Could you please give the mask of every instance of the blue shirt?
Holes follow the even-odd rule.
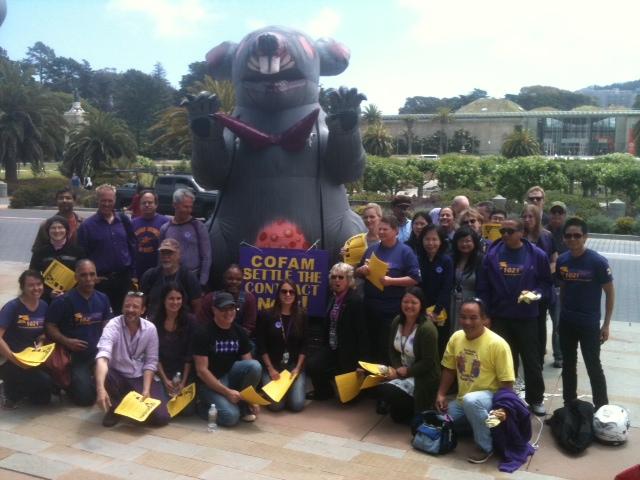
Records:
[[[78,242],[88,256],[95,264],[98,275],[102,276],[129,270],[134,275],[135,238],[129,219],[122,220],[123,214],[116,213],[110,225],[101,214],[97,213],[84,220],[78,230]]]
[[[412,222],[408,219],[407,218],[405,224],[400,224],[398,228],[398,233],[397,238],[399,242],[404,243],[408,240],[411,234],[412,230]]]
[[[47,305],[43,300],[39,300],[39,304],[35,311],[29,310],[17,297],[4,305],[0,312],[0,328],[5,328],[4,340],[7,344],[12,352],[16,353],[21,351],[28,347],[33,346],[37,338],[43,333],[45,317],[47,309]]]
[[[602,286],[613,281],[612,273],[607,260],[596,252],[587,248],[584,253],[578,257],[572,256],[570,252],[563,253],[558,259],[556,265],[556,275],[561,283],[563,290],[561,305],[560,321],[581,325],[598,325],[601,317],[601,306]]]
[[[54,299],[47,312],[46,323],[51,323],[56,325],[64,336],[86,341],[89,345],[85,353],[93,357],[97,352],[96,348],[104,326],[113,316],[108,297],[102,292],[94,291],[87,300],[74,288],[64,295]]]
[[[143,274],[149,269],[158,265],[158,250],[160,242],[160,227],[169,221],[169,218],[163,215],[156,214],[153,218],[149,220],[142,217],[137,217],[132,220],[132,225],[137,244],[135,258],[135,262],[137,278],[141,279]]]
[[[421,276],[417,258],[411,248],[397,240],[396,244],[390,248],[385,247],[380,243],[369,247],[365,253],[361,264],[374,253],[378,259],[388,264],[388,269],[387,276],[394,278],[409,276],[419,283],[421,279]],[[365,281],[364,291],[366,301],[373,302],[386,313],[395,313],[399,312],[401,299],[407,287],[391,286],[386,286],[383,291],[378,290],[370,281]]]

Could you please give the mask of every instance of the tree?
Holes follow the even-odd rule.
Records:
[[[185,75],[183,75],[180,84],[180,91],[182,94],[186,94],[196,81],[204,81],[204,79],[208,69],[206,61],[200,61],[189,64],[188,68],[189,72]]]
[[[43,168],[43,162],[57,159],[62,153],[66,123],[62,115],[65,107],[56,96],[32,81],[30,71],[25,71],[19,64],[0,58],[0,163],[5,167],[5,181],[12,183],[17,181],[17,167],[19,162],[30,163],[33,172],[40,172]]]
[[[467,104],[477,99],[487,97],[487,92],[478,88],[474,88],[469,94],[446,98],[428,97],[417,96],[407,98],[404,106],[399,109],[399,114],[420,114],[437,113],[438,109],[443,108],[447,108],[454,111]]]
[[[602,183],[608,187],[613,191],[621,192],[626,196],[629,203],[634,206],[637,201],[640,197],[640,162],[634,160],[628,162],[616,164],[608,164],[603,167],[601,175]]]
[[[452,112],[450,108],[446,107],[442,107],[438,109],[436,117],[434,119],[435,122],[439,123],[440,127],[439,134],[439,154],[442,155],[446,153],[447,145],[447,139],[445,130],[445,126],[452,122]]]
[[[362,116],[363,121],[368,125],[372,125],[381,123],[382,119],[382,113],[380,109],[374,104],[368,104],[364,109]]]
[[[152,147],[171,150],[180,155],[190,155],[192,142],[187,112],[186,108],[173,106],[164,110],[159,114],[158,121],[148,129],[150,134],[155,137],[152,142]],[[235,94],[233,86],[230,81],[217,81],[206,75],[202,81],[197,81],[188,88],[193,95],[201,91],[207,91],[216,94],[221,104],[221,111],[225,113],[231,113],[235,105]]]
[[[408,155],[412,155],[413,151],[413,144],[415,136],[413,130],[415,123],[415,119],[407,116],[402,118],[406,128],[403,132],[403,136],[405,137],[407,144],[407,151]]]
[[[126,122],[140,148],[146,140],[146,132],[156,119],[156,115],[174,102],[173,96],[174,92],[170,85],[163,79],[157,78],[139,71],[131,69],[121,75],[115,85],[114,100],[116,114]]]
[[[398,186],[403,178],[403,169],[401,165],[387,158],[380,158],[375,156],[367,157],[367,162],[363,177],[363,185],[365,190],[373,192],[378,191],[393,194],[398,190]]]
[[[385,157],[391,156],[392,152],[392,139],[382,124],[375,124],[368,127],[363,137],[363,146],[366,152],[370,154]]]
[[[43,85],[48,82],[51,76],[52,64],[56,57],[54,50],[43,43],[39,41],[34,44],[34,46],[27,49],[27,55],[24,62],[34,68],[40,84]]]
[[[89,115],[88,123],[79,127],[71,132],[65,152],[63,164],[61,171],[68,176],[75,172],[82,176],[87,176],[112,166],[117,159],[124,158],[130,161],[134,161],[136,154],[136,144],[127,126],[112,114],[98,111]]]
[[[523,198],[528,188],[535,185],[539,185],[548,190],[563,190],[567,188],[568,184],[568,180],[557,162],[538,156],[530,156],[532,157],[517,158],[511,159],[501,163],[496,167],[496,189],[504,196],[508,198],[519,200]]]
[[[505,140],[502,147],[501,152],[506,158],[523,157],[535,155],[539,155],[541,153],[541,149],[539,143],[536,139],[531,131],[516,127],[513,133],[508,136]]]

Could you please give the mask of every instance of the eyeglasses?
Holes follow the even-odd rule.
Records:
[[[342,280],[346,277],[343,275],[330,275],[330,279],[333,280],[337,280],[335,279]]]
[[[544,197],[540,196],[541,197],[528,197],[528,200],[532,202],[538,202],[544,200]]]
[[[517,230],[513,228],[501,228],[500,227],[499,232],[501,235],[510,235],[514,234]]]
[[[295,295],[295,290],[289,289],[281,289],[279,293],[282,295]]]
[[[583,236],[583,234],[579,233],[566,233],[562,236],[566,239],[573,239],[577,240],[582,238]]]
[[[160,255],[172,255],[176,253],[172,250],[159,250]]]
[[[140,291],[128,291],[126,295],[127,296],[139,297],[143,297],[144,295],[144,293]]]

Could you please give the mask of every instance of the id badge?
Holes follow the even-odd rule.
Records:
[[[287,366],[289,362],[290,356],[288,351],[285,351],[282,356],[282,364],[285,366]]]

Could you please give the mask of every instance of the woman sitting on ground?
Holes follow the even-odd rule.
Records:
[[[52,378],[45,370],[42,365],[35,367],[26,367],[14,355],[28,347],[41,346],[45,340],[44,327],[47,304],[41,299],[43,291],[43,279],[41,274],[34,270],[26,270],[19,276],[20,296],[6,303],[0,311],[0,356],[6,359],[5,363],[0,366],[0,377],[4,382],[6,401],[5,406],[11,407],[26,396],[32,404],[43,405],[49,404],[53,386]]]
[[[299,301],[298,286],[290,280],[285,280],[278,288],[274,306],[259,316],[256,333],[256,343],[258,355],[263,365],[262,382],[266,384],[273,380],[279,380],[282,371],[286,369],[296,378],[283,399],[276,403],[271,404],[268,408],[273,411],[280,411],[286,407],[295,412],[299,412],[304,408],[305,398],[305,373],[303,369],[305,360],[307,340],[307,316]]]
[[[433,408],[440,380],[440,371],[438,345],[438,333],[433,323],[427,319],[424,312],[426,307],[422,290],[418,287],[408,287],[401,301],[401,313],[394,320],[391,327],[389,349],[391,361],[388,374],[389,381],[378,387],[378,412],[383,413],[388,410],[394,422],[408,423],[415,413]]]
[[[176,282],[170,282],[163,287],[160,294],[161,303],[155,306],[155,310],[150,319],[156,325],[159,341],[159,360],[157,373],[161,380],[166,393],[168,397],[175,397],[188,384],[194,381],[191,347],[192,336],[195,319],[192,315],[188,313],[184,302],[185,296],[181,287]],[[189,408],[190,413],[194,410]]]

